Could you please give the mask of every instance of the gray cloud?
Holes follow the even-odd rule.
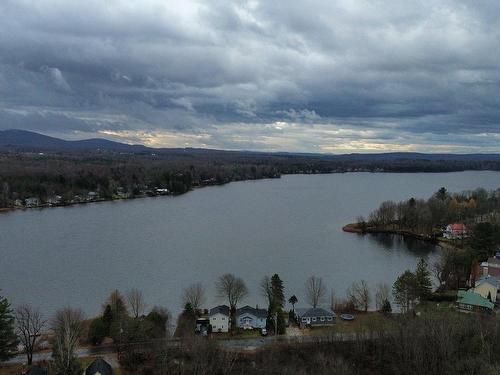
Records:
[[[493,15],[500,13],[500,4],[445,0],[403,3],[395,1],[235,1],[173,1],[147,0],[140,2],[90,0],[86,2],[3,0],[0,7],[0,128],[22,128],[70,137],[104,135],[124,140],[167,146],[183,145],[270,150],[343,152],[400,149],[428,151],[500,151],[500,109],[497,99],[500,93],[500,20]]]

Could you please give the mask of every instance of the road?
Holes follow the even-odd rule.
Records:
[[[319,342],[334,341],[349,341],[355,338],[355,334],[344,334],[336,333],[334,334],[321,336],[295,335],[262,337],[233,339],[215,339],[224,349],[235,350],[252,351],[267,345],[294,344]],[[115,346],[101,346],[103,347],[79,348],[76,352],[76,357],[85,357],[110,354],[117,352]],[[52,352],[49,351],[45,352],[33,353],[33,362],[45,360],[50,360],[52,356]],[[22,363],[26,363],[26,355],[20,354],[5,363],[11,364]],[[180,340],[176,339],[167,339],[166,344],[172,346],[180,346]]]

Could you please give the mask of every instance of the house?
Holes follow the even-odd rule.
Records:
[[[468,237],[468,231],[467,227],[463,224],[457,223],[453,224],[448,224],[446,228],[443,233],[443,237],[447,239],[451,239],[453,240],[458,239],[462,239]]]
[[[486,262],[482,262],[481,265],[483,277],[485,275],[495,276],[494,277],[500,278],[500,252],[497,252],[494,257],[490,257]]]
[[[99,358],[95,359],[87,368],[85,372],[85,375],[111,375],[113,374],[113,370],[110,364],[108,363],[103,359],[99,357]]]
[[[34,207],[38,207],[40,204],[40,202],[39,198],[35,197],[32,197],[25,199],[25,206],[30,208]]]
[[[485,298],[479,294],[474,292],[471,290],[466,291],[462,290],[459,290],[457,296],[457,301],[456,301],[458,309],[464,311],[469,311],[484,312],[488,313],[492,312],[494,307],[494,303]]]
[[[14,205],[17,207],[23,207],[24,205],[24,204],[23,200],[19,199],[17,199],[14,201]]]
[[[500,282],[498,278],[490,275],[485,275],[476,280],[474,288],[471,290],[475,293],[479,294],[483,297],[494,303],[497,301],[497,296]]]
[[[308,326],[323,326],[334,325],[335,321],[336,314],[334,312],[321,308],[296,308],[295,311],[296,318],[299,323],[301,327]]]
[[[99,194],[97,192],[91,191],[89,192],[88,192],[87,196],[87,200],[90,201],[91,201],[95,200],[99,198]]]
[[[50,205],[57,205],[61,204],[62,200],[62,196],[58,195],[53,195],[55,196],[52,196],[47,199],[47,203]]]
[[[267,319],[267,310],[265,309],[254,308],[248,305],[241,308],[236,311],[236,323],[237,327],[245,329],[261,329],[266,327]]]
[[[210,324],[212,327],[212,332],[228,332],[230,327],[230,320],[229,322],[230,314],[230,308],[226,305],[221,305],[210,309],[209,315],[210,319]]]

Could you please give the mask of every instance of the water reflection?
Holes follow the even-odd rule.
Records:
[[[419,240],[411,237],[407,237],[400,235],[380,233],[376,234],[371,234],[365,235],[369,241],[375,243],[388,251],[407,251],[416,256],[426,256],[438,250],[438,246],[428,242]]]

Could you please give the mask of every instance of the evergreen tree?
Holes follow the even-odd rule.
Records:
[[[411,310],[414,306],[415,302],[418,297],[418,285],[416,275],[409,270],[407,270],[398,277],[393,286],[393,290],[394,300],[400,307],[403,312],[407,312]]]
[[[382,304],[381,309],[380,311],[385,314],[390,314],[392,311],[392,307],[389,300],[387,299],[385,299]]]
[[[0,362],[5,361],[13,357],[17,348],[18,341],[15,332],[15,320],[13,312],[8,301],[5,297],[0,296]]]
[[[104,324],[105,330],[105,336],[109,336],[110,335],[110,331],[111,325],[113,321],[113,314],[111,308],[112,307],[108,304],[107,304],[104,310],[102,318]]]
[[[294,295],[292,295],[289,299],[288,301],[292,306],[293,313],[295,313],[295,309],[294,307],[295,305],[298,301],[297,297]]]
[[[270,331],[274,332],[276,330],[278,334],[284,334],[286,331],[286,325],[285,320],[283,316],[283,310],[285,303],[284,289],[283,282],[276,273],[271,277],[269,291],[270,293],[269,298],[269,302],[267,321],[267,327]]]
[[[418,263],[416,269],[415,274],[418,286],[418,296],[420,300],[426,299],[431,294],[432,290],[432,284],[429,269],[428,271],[428,266],[425,260],[421,258]]]

